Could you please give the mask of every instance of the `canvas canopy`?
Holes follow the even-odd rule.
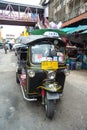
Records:
[[[47,31],[52,32],[54,32],[58,33],[59,37],[64,36],[67,34],[63,31],[58,29],[37,29],[31,32],[32,35],[42,35]]]

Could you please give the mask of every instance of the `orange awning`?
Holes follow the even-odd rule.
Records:
[[[80,15],[70,20],[63,23],[62,26],[63,27],[65,27],[75,23],[78,22],[83,19],[87,19],[87,12],[85,13]],[[81,24],[81,23],[82,22],[78,23]]]

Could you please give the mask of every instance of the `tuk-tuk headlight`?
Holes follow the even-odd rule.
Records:
[[[35,71],[33,70],[28,70],[28,73],[29,77],[33,78],[35,75]]]
[[[48,79],[52,79],[51,80],[55,78],[56,75],[54,71],[49,71],[48,74]]]

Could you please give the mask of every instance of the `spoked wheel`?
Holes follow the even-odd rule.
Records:
[[[16,82],[19,83],[20,83],[19,79],[18,78],[18,73],[16,71]]]
[[[46,115],[49,119],[52,119],[54,115],[55,111],[55,104],[53,100],[48,100],[46,97],[45,101],[45,105]]]

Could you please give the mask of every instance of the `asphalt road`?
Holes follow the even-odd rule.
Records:
[[[4,52],[1,48],[0,53],[0,130],[87,130],[87,70],[73,71],[71,72],[69,76],[66,77],[66,81],[63,95],[62,99],[58,102],[55,115],[52,121],[46,118],[44,109],[40,102],[28,102],[24,100],[21,92],[20,85],[17,84],[15,79],[16,61],[16,57],[14,54],[14,52],[9,52],[6,54],[4,54]]]

